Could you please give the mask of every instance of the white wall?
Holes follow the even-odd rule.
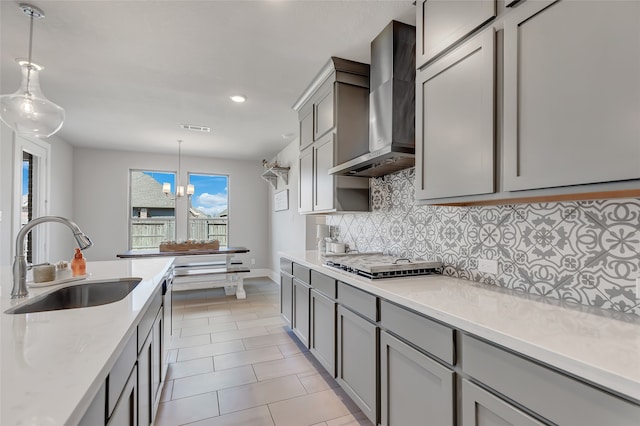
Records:
[[[299,148],[299,140],[295,139],[271,161],[277,161],[280,166],[290,167],[287,186],[282,179],[278,179],[278,186],[277,191],[269,184],[270,248],[271,258],[270,267],[275,275],[280,270],[278,251],[293,251],[297,252],[304,251],[306,246],[306,234],[307,222],[315,222],[315,217],[298,214],[298,186],[299,170],[298,166]],[[289,210],[275,212],[273,204],[274,193],[289,189]]]
[[[0,123],[0,211],[2,211],[2,220],[0,224],[0,265],[10,265],[13,261],[13,251],[15,247],[15,240],[13,219],[15,210],[20,208],[20,199],[14,200],[13,194],[14,180],[14,166],[13,162],[15,145],[13,132],[4,123]],[[51,190],[48,202],[48,214],[66,217],[73,220],[72,211],[72,180],[73,176],[72,157],[73,147],[55,135],[42,141],[51,145],[50,172],[50,184]],[[75,241],[72,235],[64,225],[56,224],[48,225],[50,240],[50,257],[49,261],[68,260],[72,257]],[[16,230],[18,225],[14,225]]]
[[[85,252],[88,260],[114,260],[117,253],[128,250],[129,186],[129,169],[177,171],[177,156],[160,154],[76,148],[73,156],[74,178],[73,191],[74,195],[73,209],[76,222],[93,240],[94,246]],[[187,173],[209,173],[229,175],[229,246],[246,246],[252,252],[239,257],[252,268],[267,268],[269,264],[268,245],[268,184],[260,177],[262,166],[259,161],[242,161],[201,157],[190,157],[183,155],[180,182],[186,182]],[[176,225],[178,239],[186,239],[186,228],[187,200],[183,198],[178,200]],[[252,257],[256,262],[254,266],[249,263]]]

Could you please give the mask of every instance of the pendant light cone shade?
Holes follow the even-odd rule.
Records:
[[[43,68],[31,63],[21,61],[22,81],[20,88],[13,94],[0,96],[0,119],[17,133],[24,136],[48,137],[56,133],[62,126],[65,116],[64,109],[47,99],[41,91],[39,83],[39,71]]]
[[[0,96],[0,119],[19,135],[24,136],[34,136],[40,138],[51,136],[61,128],[65,118],[64,109],[47,99],[40,89],[39,72],[44,68],[31,61],[33,34],[33,25],[34,19],[44,19],[44,13],[37,7],[22,3],[19,8],[30,18],[29,41],[29,53],[28,60],[18,60],[22,73],[22,82],[17,92]]]

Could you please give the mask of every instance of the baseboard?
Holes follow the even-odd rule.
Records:
[[[243,279],[250,278],[265,277],[270,279],[279,285],[279,274],[278,274],[271,270],[266,268],[259,268],[257,269],[250,269],[252,271],[239,274]]]

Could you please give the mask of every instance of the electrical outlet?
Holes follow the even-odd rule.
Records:
[[[481,272],[497,275],[498,273],[498,262],[494,260],[483,259],[479,259],[478,262],[478,270]]]
[[[255,258],[251,258],[251,265],[255,265]]]

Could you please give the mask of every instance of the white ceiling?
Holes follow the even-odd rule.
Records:
[[[43,93],[66,110],[66,120],[58,135],[75,146],[150,152],[176,153],[178,139],[183,139],[182,154],[241,159],[270,159],[298,134],[297,115],[291,107],[328,59],[333,56],[369,63],[371,40],[393,19],[415,25],[415,7],[412,1],[302,1],[267,0],[261,1],[188,1],[61,1],[25,1],[43,9],[47,18],[34,22],[33,61],[46,67],[40,76]],[[20,70],[14,58],[27,58],[29,20],[18,7],[19,1],[1,0],[0,5],[0,94],[14,93],[20,84]],[[180,123],[212,127],[209,134],[181,130]],[[228,97],[234,94],[243,94],[249,99],[243,104],[232,103]]]

